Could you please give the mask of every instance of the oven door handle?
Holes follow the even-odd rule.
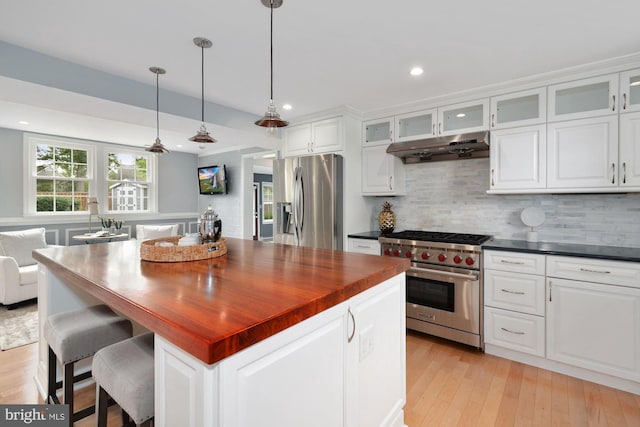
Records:
[[[428,269],[417,267],[411,267],[405,274],[415,277],[423,277],[425,274],[442,276],[446,277],[455,278],[459,278],[471,281],[475,281],[479,280],[479,274],[463,274],[459,273],[436,270],[432,269]],[[412,274],[413,271],[416,274]]]

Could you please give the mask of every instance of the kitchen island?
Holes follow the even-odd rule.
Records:
[[[41,249],[33,253],[40,265],[39,290],[41,323],[49,314],[102,302],[155,334],[156,408],[156,426],[252,426],[403,425],[403,408],[405,401],[404,272],[409,266],[408,261],[357,254],[233,239],[227,239],[228,253],[223,257],[184,263],[157,263],[139,260],[139,242],[131,241],[92,245]],[[46,389],[46,343],[41,336],[40,345],[39,380],[41,389]]]

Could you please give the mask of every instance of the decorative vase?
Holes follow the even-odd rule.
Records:
[[[383,235],[386,234],[392,233],[395,227],[396,223],[396,218],[395,214],[391,209],[392,205],[388,202],[384,202],[382,206],[383,210],[379,213],[378,218],[378,222],[380,230]]]

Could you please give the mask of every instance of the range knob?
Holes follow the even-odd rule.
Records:
[[[390,255],[391,253],[391,249],[389,248],[385,248],[384,251],[384,255]]]
[[[397,257],[398,255],[399,257],[400,253],[399,249],[394,249],[393,251],[393,255]]]
[[[424,260],[428,260],[430,258],[430,254],[427,252],[422,252],[421,257]]]
[[[453,259],[454,263],[456,264],[460,264],[462,261],[462,257],[458,255],[456,255]]]
[[[472,265],[476,262],[475,261],[472,257],[467,257],[465,261],[467,265],[471,266]]]
[[[438,254],[438,259],[440,262],[444,262],[447,258],[448,257],[444,254],[442,252],[439,256]]]
[[[407,250],[405,254],[406,258],[411,258],[412,256],[412,252],[409,250]]]

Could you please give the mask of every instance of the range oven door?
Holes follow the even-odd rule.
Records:
[[[407,317],[474,334],[480,334],[480,282],[479,271],[459,269],[451,267],[432,266],[424,267],[412,262],[412,266],[406,273],[406,293],[407,303],[406,307]]]

